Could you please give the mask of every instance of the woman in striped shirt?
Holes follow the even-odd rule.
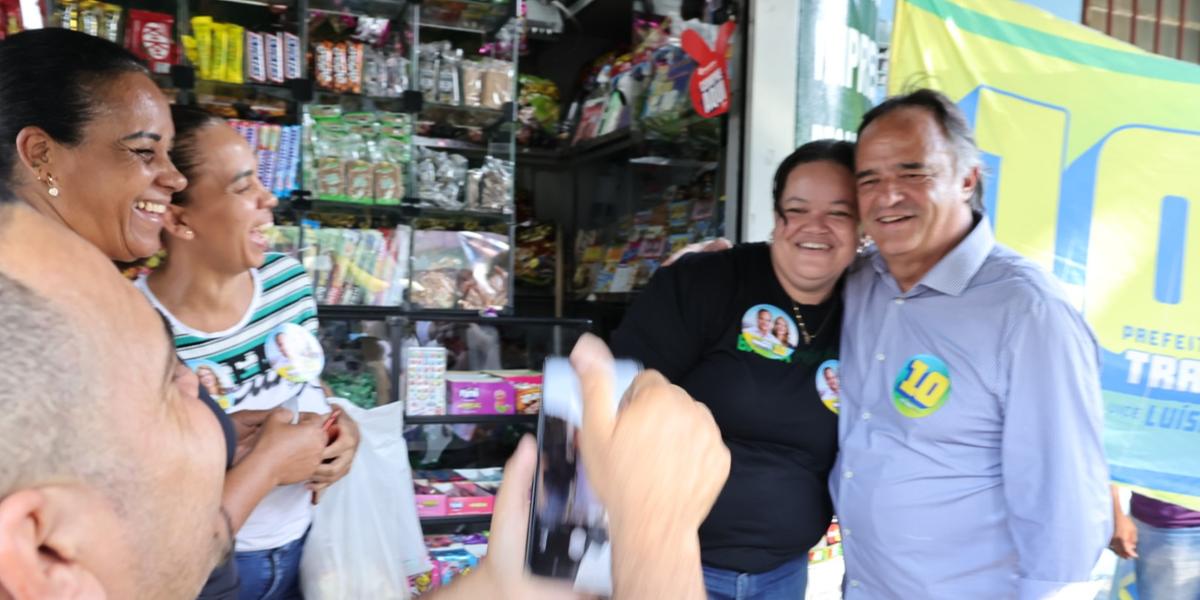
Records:
[[[168,257],[163,265],[136,283],[170,321],[180,358],[193,370],[216,378],[217,401],[231,413],[251,410],[270,411],[284,406],[304,423],[324,420],[319,415],[330,411],[318,377],[322,363],[316,338],[317,320],[310,280],[301,264],[288,256],[267,252],[265,229],[272,225],[276,200],[256,176],[256,156],[243,137],[221,119],[194,107],[176,106],[171,109],[177,131],[171,159],[189,181],[186,191],[175,194],[164,225]],[[270,489],[261,501],[231,512],[237,532],[236,557],[241,578],[240,600],[299,599],[299,559],[318,493],[349,471],[359,438],[353,422],[344,415],[339,419],[340,435],[327,448],[323,437],[317,443],[318,462],[309,461],[314,444],[295,445],[296,459],[284,473],[265,470],[234,485],[250,490]],[[255,447],[244,460],[253,461],[258,453],[272,451]]]

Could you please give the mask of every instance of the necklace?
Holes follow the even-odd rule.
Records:
[[[819,336],[823,331],[826,326],[831,320],[831,316],[834,311],[830,311],[823,320],[815,333],[810,334],[803,317],[800,312],[800,308],[798,303],[793,302],[792,307],[795,318],[806,346],[811,344],[812,340]]]

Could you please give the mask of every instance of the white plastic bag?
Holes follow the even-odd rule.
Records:
[[[403,403],[395,403],[366,411],[340,399],[332,399],[357,423],[361,437],[351,470],[345,477],[327,489],[315,511],[314,520],[306,541],[300,566],[301,588],[306,600],[400,600],[409,598],[408,577],[430,569],[417,514],[406,444],[402,435]]]

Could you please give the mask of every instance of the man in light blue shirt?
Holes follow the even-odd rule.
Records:
[[[1110,537],[1112,509],[1101,439],[1102,403],[1098,372],[1098,346],[1087,325],[1046,271],[996,242],[980,205],[979,154],[963,114],[947,97],[923,90],[885,102],[867,114],[859,131],[856,171],[860,210],[865,229],[878,247],[847,279],[841,372],[840,453],[830,484],[845,541],[846,599],[1015,599],[1087,597],[1090,573]]]

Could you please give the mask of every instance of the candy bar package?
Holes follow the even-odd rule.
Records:
[[[173,35],[174,17],[168,14],[139,10],[130,10],[127,30],[126,43],[129,50],[145,61],[152,72],[160,74],[169,73],[174,60],[174,39]]]
[[[278,33],[264,33],[264,44],[266,59],[266,69],[268,82],[273,83],[284,83],[283,49],[283,44],[282,39]]]
[[[417,307],[435,309],[498,310],[508,306],[507,276],[509,245],[506,236],[489,232],[451,231],[415,231],[413,235],[413,283],[410,299]]]
[[[282,126],[250,121],[230,120],[229,124],[249,142],[259,160],[257,173],[263,183],[277,196],[286,196],[296,189],[297,177],[300,161],[299,150],[300,126]]]
[[[246,75],[250,82],[263,83],[267,82],[266,69],[266,60],[264,34],[257,32],[252,32],[248,31],[246,34],[245,46],[246,62]]]
[[[244,71],[244,52],[245,28],[235,24],[227,24],[226,28],[228,36],[224,70],[224,81],[236,84],[241,84],[245,82]]]
[[[302,73],[303,50],[301,46],[300,38],[295,34],[288,32],[283,32],[284,74],[285,79],[292,80],[301,79]]]
[[[230,46],[230,35],[231,33],[229,24],[223,23],[213,23],[213,32],[212,79],[219,81],[228,81],[229,77],[227,71],[229,62]]]
[[[347,67],[347,82],[344,91],[358,94],[362,93],[364,46],[361,42],[348,42],[346,45]]]
[[[348,91],[349,79],[348,75],[349,63],[347,52],[347,44],[343,42],[334,44],[333,49],[333,85],[335,90],[342,92]]]
[[[196,16],[191,19],[193,34],[196,42],[197,56],[196,66],[201,79],[212,80],[214,71],[213,58],[213,18],[206,16]]]
[[[314,49],[315,79],[318,86],[325,89],[334,89],[333,66],[333,46],[332,42],[325,41],[314,45]]]

